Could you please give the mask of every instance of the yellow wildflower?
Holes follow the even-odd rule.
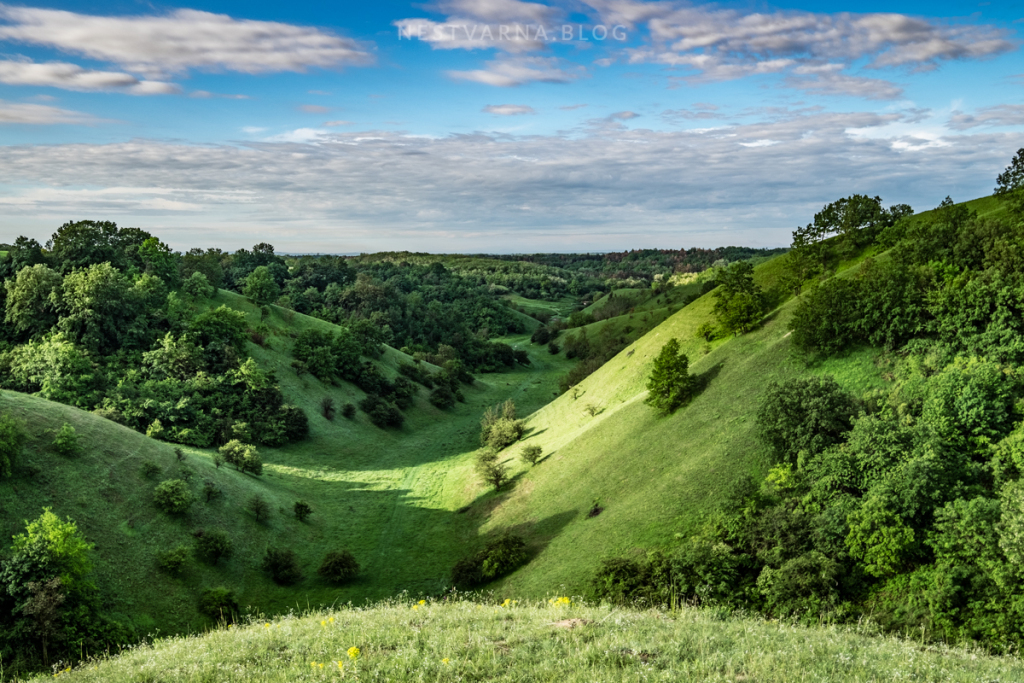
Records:
[[[326,622],[325,620],[321,620],[321,626],[326,626]]]
[[[334,618],[332,615],[328,620],[329,623],[333,623],[334,622]]]
[[[448,659],[450,658],[443,658],[442,661],[443,664],[448,665],[450,660]]]
[[[355,660],[360,656],[360,650],[357,646],[353,646],[348,649],[347,653],[350,659]]]
[[[420,605],[424,605],[426,604],[426,600],[421,600],[417,603]]]

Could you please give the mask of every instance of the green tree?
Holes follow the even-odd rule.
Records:
[[[242,293],[254,303],[259,306],[272,304],[280,295],[280,288],[269,268],[265,266],[258,266],[245,278]]]
[[[714,311],[723,329],[730,333],[744,333],[753,327],[765,313],[767,306],[767,300],[761,287],[753,281],[753,265],[748,261],[741,261],[731,265],[720,273],[717,279],[718,285],[713,294],[715,300]]]
[[[227,463],[235,466],[238,471],[251,473],[255,475],[262,475],[262,462],[255,446],[243,443],[237,439],[233,439],[219,448],[219,453]]]
[[[93,568],[90,554],[95,545],[86,541],[75,523],[70,517],[63,521],[52,512],[48,506],[37,519],[31,522],[26,522],[26,531],[13,537],[13,547],[16,554],[30,551],[34,547],[42,548],[51,567],[69,590],[75,590],[89,585],[87,579]]]
[[[5,282],[6,298],[5,322],[13,327],[15,332],[25,338],[36,337],[48,331],[58,320],[52,296],[59,289],[63,280],[59,274],[44,264],[23,267],[14,279]]]
[[[663,347],[654,361],[652,370],[647,383],[648,396],[644,402],[665,414],[673,412],[690,398],[694,383],[688,372],[688,358],[681,352],[678,340],[672,337]]]
[[[165,480],[154,488],[154,502],[162,511],[173,515],[182,514],[188,510],[194,501],[194,497],[186,482],[180,479]]]
[[[543,448],[538,445],[531,445],[523,448],[521,455],[522,459],[531,465],[531,467],[537,464],[543,453]]]
[[[20,456],[26,437],[24,426],[21,422],[7,415],[0,415],[0,479],[11,477],[16,459]]]
[[[270,510],[270,506],[262,496],[254,495],[246,502],[246,509],[253,514],[257,522],[263,521],[269,516]]]
[[[295,516],[300,522],[304,522],[313,512],[312,508],[305,501],[296,501],[293,508]]]
[[[52,297],[60,317],[58,328],[71,340],[81,344],[88,349],[105,355],[125,346],[125,341],[130,338],[129,331],[139,311],[139,301],[133,294],[131,281],[108,263],[102,263],[73,271],[64,277],[60,290],[55,291]]]
[[[317,571],[318,575],[328,581],[336,583],[341,583],[352,580],[359,573],[359,566],[354,556],[347,550],[328,552]]]
[[[197,532],[196,537],[196,545],[197,553],[211,565],[216,565],[220,559],[230,557],[233,551],[233,545],[230,539],[225,532],[218,530],[210,530]]]
[[[997,178],[997,185],[994,191],[997,197],[1007,203],[1011,211],[1018,216],[1024,216],[1024,148],[1020,148],[1013,158],[1010,165]]]
[[[55,450],[61,455],[65,457],[76,457],[81,451],[76,431],[70,423],[64,423],[54,439],[53,445]]]
[[[798,465],[798,455],[802,450],[812,455],[821,452],[830,446],[840,442],[852,426],[852,418],[857,414],[856,403],[831,376],[792,379],[782,383],[771,382],[762,395],[756,419],[759,437],[770,453],[773,461]]]

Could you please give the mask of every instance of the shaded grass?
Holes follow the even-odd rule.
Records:
[[[463,601],[444,603],[395,600],[366,609],[340,609],[274,619],[253,616],[246,625],[218,629],[202,636],[163,639],[113,657],[87,661],[57,677],[71,681],[194,683],[209,681],[323,681],[353,679],[365,681],[457,681],[461,680],[590,682],[595,681],[683,681],[785,683],[802,681],[855,682],[898,680],[961,682],[1022,680],[1024,665],[1017,658],[988,656],[968,650],[919,645],[911,641],[877,635],[870,627],[801,626],[741,617],[724,617],[715,611],[687,608],[666,612],[544,602],[517,604]],[[34,680],[53,680],[52,673]]]

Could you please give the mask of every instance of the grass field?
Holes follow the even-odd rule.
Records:
[[[511,294],[503,297],[521,308],[528,314],[544,314],[566,318],[574,311],[577,303],[576,299],[572,297],[564,297],[555,301],[536,299],[529,299],[516,294]]]
[[[398,599],[366,609],[341,609],[275,618],[256,615],[242,624],[197,636],[164,639],[135,648],[113,658],[97,658],[67,670],[62,663],[36,681],[62,679],[74,682],[135,683],[154,680],[163,683],[237,682],[404,681],[558,681],[569,683],[603,681],[693,681],[731,683],[760,683],[906,681],[962,683],[1024,681],[1024,664],[1015,657],[991,657],[979,652],[930,646],[876,634],[870,627],[842,628],[826,625],[810,628],[743,617],[726,617],[711,610],[642,611],[547,601],[502,604],[497,601],[418,602]]]

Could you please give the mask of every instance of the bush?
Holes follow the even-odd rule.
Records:
[[[0,415],[0,479],[12,476],[15,462],[21,453],[26,437],[24,424],[6,415]]]
[[[257,522],[263,521],[269,516],[270,506],[264,498],[258,495],[254,495],[246,502],[246,510],[253,514]]]
[[[162,481],[154,490],[154,501],[158,508],[169,514],[175,515],[182,514],[187,511],[194,501],[194,497],[186,482],[180,479]]]
[[[296,583],[302,579],[295,552],[289,549],[282,549],[268,548],[262,561],[261,568],[270,575],[274,582],[283,585],[290,585]]]
[[[548,344],[551,340],[551,333],[545,325],[537,328],[531,337],[531,342],[536,344],[543,345]]]
[[[454,406],[456,402],[456,396],[448,384],[442,384],[431,392],[429,399],[430,403],[441,410],[448,409]]]
[[[501,419],[492,426],[487,437],[487,445],[497,451],[499,451],[520,440],[525,430],[525,423],[521,420],[517,420]]]
[[[304,501],[296,501],[293,508],[295,516],[300,522],[304,522],[313,512],[312,508]]]
[[[186,461],[186,456],[183,450],[179,447],[174,447],[174,453],[177,461],[182,462]]]
[[[542,447],[537,445],[531,445],[523,448],[521,456],[524,461],[533,466],[539,461],[542,455],[543,451]]]
[[[239,607],[235,593],[224,587],[220,587],[205,590],[201,595],[199,603],[199,611],[212,619],[233,622],[239,611]]]
[[[497,453],[492,450],[488,449],[478,453],[476,466],[477,470],[484,482],[494,487],[495,490],[500,490],[509,480],[508,472],[504,465],[498,461]]]
[[[156,553],[156,559],[157,567],[164,572],[171,574],[179,574],[184,568],[191,557],[191,551],[187,546],[181,545],[173,549]]]
[[[783,383],[770,383],[762,396],[756,419],[760,440],[769,450],[773,462],[787,462],[793,465],[799,464],[797,456],[802,450],[811,455],[820,453],[833,444],[839,443],[852,426],[852,418],[857,412],[856,403],[831,376],[789,380]]]
[[[321,413],[326,420],[333,420],[335,413],[335,403],[333,397],[326,396],[321,399],[320,404]]]
[[[141,472],[144,478],[151,479],[161,473],[161,468],[155,463],[151,461],[144,461],[141,467]]]
[[[235,466],[238,471],[251,473],[255,475],[262,475],[262,463],[257,450],[253,445],[243,443],[237,439],[233,439],[219,449],[219,453],[224,459],[224,461]]]
[[[57,453],[65,457],[76,457],[80,452],[80,448],[77,435],[73,426],[68,423],[64,423],[58,432],[53,442],[53,446]]]
[[[194,535],[196,538],[196,548],[197,554],[210,564],[215,566],[221,558],[226,559],[233,554],[233,545],[226,533],[219,530],[206,531],[198,530]]]
[[[366,413],[373,424],[379,428],[396,427],[400,427],[404,421],[404,416],[398,408],[398,407],[378,396],[371,394],[360,402],[359,406]]]
[[[327,554],[317,571],[318,575],[325,579],[334,583],[341,583],[349,581],[359,573],[359,566],[353,555],[347,550],[341,551],[332,551]]]
[[[344,404],[342,408],[342,415],[347,419],[351,419],[355,417],[356,413],[356,407],[353,403],[349,403]]]
[[[507,534],[487,545],[482,551],[457,562],[452,572],[452,585],[459,588],[469,588],[495,579],[510,573],[528,560],[525,540],[518,536]]]
[[[552,355],[557,355],[561,350],[559,346],[556,342],[552,341],[548,343],[547,348],[548,352]]]

